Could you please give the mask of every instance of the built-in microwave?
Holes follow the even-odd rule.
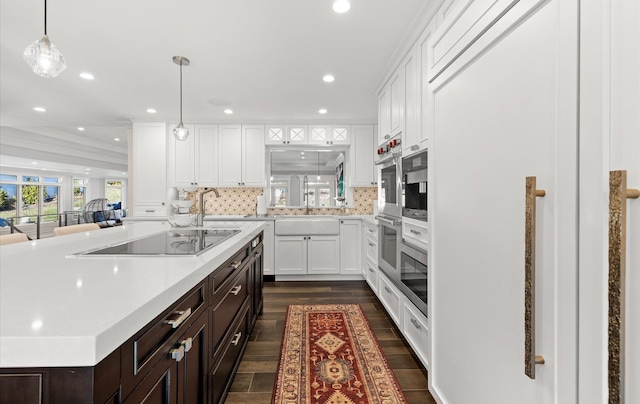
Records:
[[[421,221],[427,221],[427,196],[428,192],[427,167],[427,151],[425,150],[406,157],[402,159],[402,188],[403,192],[402,203],[402,217],[409,218]]]
[[[405,243],[401,243],[400,252],[400,283],[396,282],[397,285],[414,305],[428,318],[428,258],[427,253],[417,249]]]

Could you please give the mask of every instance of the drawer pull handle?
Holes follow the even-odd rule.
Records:
[[[231,289],[230,294],[234,294],[232,295],[237,296],[240,291],[241,291],[242,287],[242,285],[236,285],[235,287]]]
[[[235,269],[236,269],[241,265],[242,261],[240,260],[236,261],[234,261],[229,265]]]
[[[237,346],[240,341],[240,340],[242,336],[242,332],[239,332],[235,334],[234,338],[231,342],[232,345]]]
[[[181,345],[177,348],[173,349],[169,351],[171,358],[175,360],[176,362],[180,362],[183,359],[185,351],[184,346]]]
[[[184,347],[184,351],[185,353],[190,351],[192,347],[193,343],[193,339],[190,337],[186,339],[181,341],[181,345]]]
[[[391,292],[391,291],[386,285],[384,288],[386,292],[390,294]]]
[[[410,321],[414,326],[416,329],[420,330],[422,327],[421,326],[416,319],[412,318],[411,317]]]
[[[152,213],[156,211],[154,210],[150,210],[148,209],[144,211],[147,213]]]
[[[176,319],[170,320],[166,322],[171,325],[174,329],[179,327],[191,314],[191,308],[186,309],[188,310],[182,311],[178,311],[175,313],[179,315]]]
[[[410,232],[414,234],[419,235],[422,233],[418,231],[413,229],[410,229]]]
[[[261,257],[262,254],[260,252],[256,252],[254,255],[256,259],[257,258]]]
[[[373,243],[368,243],[368,245],[373,247],[374,246],[376,245]]]
[[[369,266],[368,270],[373,273],[375,271],[370,267]]]

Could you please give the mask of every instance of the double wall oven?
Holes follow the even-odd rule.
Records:
[[[379,224],[379,235],[378,266],[407,297],[421,311],[427,316],[427,304],[428,260],[427,251],[405,242],[402,237],[402,219],[423,221],[427,220],[427,160],[426,150],[402,159],[399,152],[391,155],[386,159],[382,159],[376,164],[380,165],[379,198],[379,213],[377,217]]]

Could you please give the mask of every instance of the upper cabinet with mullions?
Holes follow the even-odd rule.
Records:
[[[266,125],[265,130],[265,138],[264,143],[268,145],[295,144],[308,144],[308,125]]]
[[[346,145],[350,144],[350,125],[309,125],[309,138],[308,143],[318,145]]]
[[[350,125],[265,125],[265,139],[264,143],[267,145],[296,145],[350,145]]]

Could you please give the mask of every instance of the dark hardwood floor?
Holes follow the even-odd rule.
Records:
[[[365,281],[351,281],[347,282],[269,282],[264,284],[264,314],[259,318],[249,341],[229,394],[226,399],[225,404],[271,404],[272,392],[278,362],[287,306],[293,304],[351,303],[357,303],[361,305],[410,404],[435,403],[427,388],[427,372],[401,336],[399,331]]]

